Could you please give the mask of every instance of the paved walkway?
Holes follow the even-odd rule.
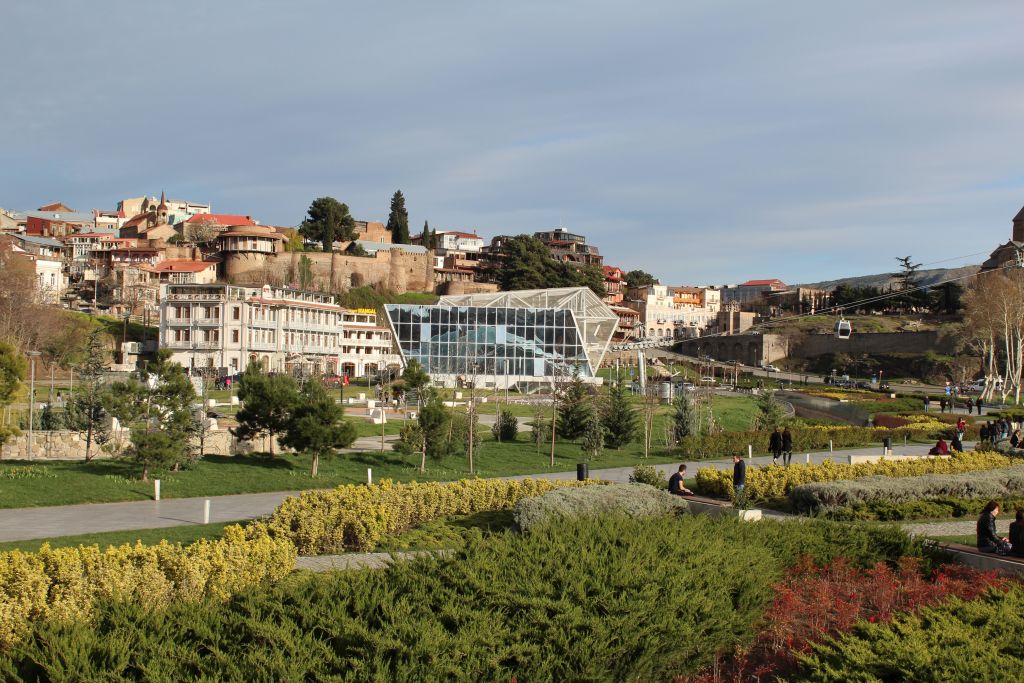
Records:
[[[101,532],[170,527],[203,523],[205,498],[178,498],[159,501],[139,501],[30,508],[0,509],[0,541],[26,540]],[[298,495],[298,490],[210,497],[210,523],[254,519],[269,515],[286,497]],[[831,454],[827,451],[808,454],[794,454],[793,461],[819,463],[829,458],[842,462],[850,455],[880,454],[881,446],[838,451]],[[595,469],[590,472],[591,477],[617,482],[628,482],[633,466],[607,469]],[[723,470],[733,467],[731,458],[687,462],[691,477],[700,467],[712,467]],[[540,473],[506,477],[515,480],[530,478],[569,480],[576,478],[576,471],[553,473]],[[930,446],[912,444],[905,447],[897,445],[894,449],[895,454],[926,454]],[[678,469],[678,463],[655,465],[666,478]],[[747,462],[754,467],[771,464],[770,456],[756,456]]]
[[[960,521],[928,522],[910,523],[901,524],[902,528],[912,534],[927,536],[952,536],[975,535],[977,522],[974,518]],[[997,532],[1008,536],[1011,519],[997,519]]]

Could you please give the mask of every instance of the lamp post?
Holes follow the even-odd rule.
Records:
[[[37,357],[42,354],[38,351],[27,351],[26,354],[30,359],[31,368],[30,381],[29,410],[29,429],[27,445],[28,453],[28,459],[32,459],[34,431],[34,402],[35,362]]]

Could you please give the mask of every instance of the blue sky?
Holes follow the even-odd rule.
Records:
[[[296,225],[312,198],[328,194],[348,203],[357,219],[386,220],[390,195],[399,187],[406,194],[412,227],[477,230],[486,237],[566,226],[599,246],[610,264],[648,270],[671,284],[723,283],[770,277],[799,282],[892,270],[898,254],[950,266],[972,261],[1009,237],[1011,217],[1024,205],[1024,40],[1024,5],[1018,2],[579,2],[224,2],[141,3],[97,1],[0,4],[0,206],[27,210],[58,199],[78,209],[111,208],[122,197],[160,193],[212,203],[217,212],[250,214],[266,223]]]

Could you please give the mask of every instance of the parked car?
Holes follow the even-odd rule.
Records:
[[[763,365],[763,369],[767,372],[780,372],[780,369],[775,366],[771,364]]]
[[[701,378],[701,383],[712,384],[717,383],[717,380],[713,377],[706,376]]]

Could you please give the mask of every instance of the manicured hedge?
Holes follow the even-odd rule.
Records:
[[[848,506],[862,506],[874,503],[896,504],[931,498],[946,497],[966,499],[997,498],[1024,494],[1024,464],[1008,468],[952,474],[936,474],[895,478],[888,476],[871,476],[858,479],[808,483],[794,487],[788,495],[794,511],[806,513],[829,511]]]
[[[598,487],[566,488],[555,490],[538,496],[521,499],[515,507],[514,518],[516,526],[520,531],[526,531],[554,517],[598,516],[614,512],[637,518],[676,513],[687,510],[687,504],[682,498],[650,485],[639,483],[626,484],[612,484]]]
[[[822,515],[829,519],[840,521],[861,521],[865,520],[894,521],[967,517],[976,518],[989,500],[985,498],[969,499],[949,497],[935,497],[899,503],[873,502],[862,505],[855,505],[822,511]],[[1002,511],[1010,513],[1019,507],[1024,507],[1024,497],[1020,496],[995,497]]]
[[[1010,466],[1015,462],[1005,455],[989,452],[968,452],[956,454],[948,458],[928,458],[916,460],[883,460],[877,463],[868,463],[852,465],[836,463],[830,460],[820,464],[793,464],[788,467],[774,466],[747,469],[746,495],[754,499],[775,498],[785,496],[795,487],[805,483],[854,479],[875,475],[883,475],[891,477],[904,477],[935,473],[953,473],[992,469]],[[733,493],[731,470],[719,470],[711,468],[702,468],[697,473],[696,484],[701,494],[723,497],[731,497]]]
[[[383,537],[399,533],[420,523],[447,516],[485,511],[512,509],[522,498],[539,495],[559,488],[593,484],[597,482],[556,481],[527,479],[517,481],[477,479],[446,483],[421,483],[397,484],[388,480],[373,486],[345,485],[329,490],[311,490],[283,501],[266,523],[271,536],[290,540],[302,555],[321,555],[355,550],[372,551]]]
[[[814,653],[801,662],[801,680],[828,683],[899,681],[913,681],[921,683],[974,683],[980,681],[1020,681],[1024,670],[1024,651],[1019,643],[1024,628],[1024,588],[1018,587],[1006,592],[993,592],[981,599],[969,601],[954,600],[944,605],[925,609],[916,615],[905,615],[885,624],[864,622],[848,633],[814,646]]]
[[[640,520],[614,515],[598,518],[559,519],[524,534],[507,533],[473,541],[461,552],[396,564],[384,571],[299,574],[274,586],[245,592],[227,604],[210,603],[155,612],[139,605],[104,605],[90,622],[39,624],[28,639],[0,657],[0,679],[8,681],[107,680],[404,681],[574,681],[660,681],[699,670],[720,652],[752,638],[755,620],[773,600],[773,587],[802,555],[822,564],[844,554],[862,568],[920,551],[920,545],[893,528],[866,528],[812,520],[799,524],[766,521],[755,524],[690,515]]]
[[[35,624],[49,620],[61,621],[80,620],[89,617],[98,601],[130,602],[145,610],[159,609],[178,602],[194,603],[205,599],[222,600],[265,582],[281,579],[294,569],[296,554],[290,541],[271,539],[259,525],[246,531],[234,524],[225,528],[223,539],[201,540],[186,546],[164,542],[150,547],[140,544],[100,549],[97,545],[52,549],[46,544],[36,553],[13,551],[0,553],[0,647],[11,646]]]

